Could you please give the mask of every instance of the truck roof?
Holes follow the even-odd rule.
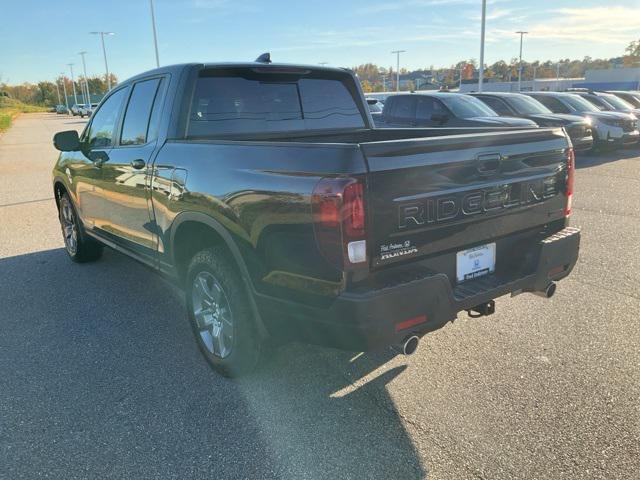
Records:
[[[127,83],[149,75],[170,73],[177,74],[188,68],[199,66],[203,68],[273,68],[300,68],[318,71],[322,71],[338,73],[351,73],[347,69],[336,67],[332,67],[320,65],[295,64],[285,63],[263,63],[255,62],[235,62],[187,63],[168,65],[146,71],[124,80],[121,84]]]

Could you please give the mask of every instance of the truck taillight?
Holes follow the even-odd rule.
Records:
[[[322,178],[314,189],[312,200],[315,236],[320,251],[327,260],[338,268],[342,268],[346,265],[367,262],[366,243],[364,185],[361,181],[351,178]]]
[[[575,154],[573,148],[569,148],[567,155],[567,175],[566,180],[565,195],[567,200],[565,210],[565,217],[570,217],[572,210],[572,206],[574,187],[575,165]]]

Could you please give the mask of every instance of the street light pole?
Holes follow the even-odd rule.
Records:
[[[396,83],[396,91],[399,92],[400,90],[400,66],[399,68],[400,62],[400,53],[403,53],[407,51],[405,50],[398,50],[390,52],[397,55],[397,62]]]
[[[486,0],[482,0],[481,28],[481,38],[480,59],[479,80],[478,87],[478,91],[481,92],[483,91],[484,69],[484,61],[485,39],[486,11]]]
[[[67,93],[66,88],[66,84],[64,74],[65,73],[61,72],[61,76],[63,88],[63,92],[65,97],[65,105],[67,109],[67,114],[70,114],[70,110],[69,109]]]
[[[113,32],[95,31],[94,32],[90,32],[90,34],[99,34],[101,38],[101,41],[104,59],[106,74],[107,88],[107,92],[111,90],[111,84],[109,71],[105,46],[104,37],[106,35],[111,36],[115,34]]]
[[[57,79],[55,83],[56,87],[57,97],[58,101],[58,105],[62,104],[61,103],[61,101],[60,92],[59,87]]]
[[[71,74],[72,86],[74,98],[74,104],[77,105],[78,103],[77,95],[76,92],[74,76],[73,71],[73,63],[68,63],[70,64],[66,64],[70,67]]]
[[[520,35],[520,45],[519,62],[518,83],[518,89],[519,93],[521,91],[522,71],[522,60],[523,42],[523,38],[525,34],[529,33],[525,31],[517,31],[519,32],[514,32]]]
[[[158,47],[157,42],[157,36],[154,9],[153,0],[150,0],[150,6],[152,25],[155,51],[156,65],[158,67],[160,66],[159,59]]]
[[[86,51],[82,51],[78,53],[80,54],[82,58],[84,76],[87,99],[86,104],[87,108],[90,109],[91,107],[91,101],[87,75],[86,68],[85,56],[87,52]]]

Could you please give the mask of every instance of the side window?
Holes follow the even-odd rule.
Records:
[[[157,139],[161,113],[162,113],[163,99],[163,94],[166,87],[166,79],[161,79],[155,96],[155,100],[153,106],[147,132],[147,142]]]
[[[511,113],[509,109],[502,100],[494,97],[486,97],[482,96],[477,98],[480,99],[493,110],[500,115],[510,115]]]
[[[111,95],[100,107],[94,115],[87,131],[86,137],[89,148],[103,148],[111,146],[113,141],[113,135],[120,111],[128,89],[122,88]]]
[[[139,145],[147,142],[147,134],[149,129],[151,113],[154,102],[160,81],[158,78],[144,81],[135,84],[125,113],[120,141],[120,145]]]
[[[607,104],[607,103],[598,97],[594,95],[587,95],[589,96],[585,96],[581,97],[592,103],[597,108],[602,111],[607,110],[608,105]]]
[[[430,120],[432,115],[434,111],[439,110],[434,99],[427,97],[422,98],[418,98],[416,109],[416,119],[421,120]]]
[[[395,100],[393,107],[394,107],[391,113],[393,117],[401,119],[415,119],[415,97],[409,96],[399,96],[393,99]]]
[[[563,103],[556,99],[548,96],[534,96],[534,98],[555,113],[569,113],[569,110]]]

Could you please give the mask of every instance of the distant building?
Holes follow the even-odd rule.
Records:
[[[615,68],[611,69],[604,69],[586,70],[584,82],[574,85],[580,87],[604,90],[640,90],[640,68]]]
[[[602,69],[586,70],[585,78],[555,79],[541,79],[522,81],[522,91],[539,91],[543,90],[556,91],[563,91],[569,88],[589,88],[595,90],[640,90],[640,68],[613,68],[611,69]],[[483,85],[483,91],[518,92],[518,81],[500,82],[485,81]],[[465,92],[478,91],[478,81],[473,81],[463,81],[460,91]]]

